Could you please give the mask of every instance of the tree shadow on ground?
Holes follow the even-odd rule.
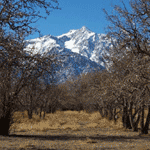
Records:
[[[39,147],[38,147],[34,145],[28,145],[28,148],[20,148],[17,150],[68,150],[66,149],[57,149],[49,148],[41,147],[43,148]],[[14,148],[11,148],[3,147],[3,150],[14,150]]]
[[[21,148],[18,150],[62,150],[60,149],[53,149],[45,148],[47,149],[40,148],[34,147],[36,148],[32,147],[34,148]],[[9,148],[4,148],[4,150],[14,150],[14,148],[11,148],[7,149]],[[63,148],[63,150],[64,150],[64,149]]]
[[[139,135],[135,136],[115,136],[107,135],[109,136],[105,135],[98,135],[98,134],[94,136],[78,136],[68,134],[60,135],[22,135],[14,134],[7,136],[3,136],[3,137],[2,139],[0,135],[0,141],[1,139],[4,140],[9,140],[9,138],[22,138],[36,140],[52,140],[50,141],[60,140],[64,141],[69,140],[86,140],[87,138],[88,137],[88,138],[93,140],[108,141],[113,141],[111,142],[115,141],[126,142],[126,141],[130,142],[130,140],[136,140],[141,139],[150,140],[150,137],[144,137]]]

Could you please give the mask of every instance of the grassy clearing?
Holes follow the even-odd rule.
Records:
[[[102,118],[98,111],[90,114],[91,113],[87,113],[84,111],[76,112],[78,111],[64,111],[66,112],[57,111],[56,113],[52,114],[46,114],[45,118],[44,119],[40,119],[40,117],[34,114],[32,119],[28,119],[27,112],[26,110],[24,113],[24,119],[23,117],[21,113],[22,112],[16,112],[14,115],[14,119],[16,122],[11,126],[11,130],[18,131],[32,131],[40,131],[53,130],[64,129],[62,130],[68,129],[75,130],[79,130],[83,128],[94,128],[99,127],[101,128],[108,127],[116,129],[121,129],[122,127],[122,125],[121,120],[118,120],[116,124],[114,121],[109,121],[105,118]]]
[[[150,147],[150,135],[145,136],[141,136],[136,132],[132,132],[129,130],[125,130],[122,125],[121,118],[117,120],[117,122],[112,121],[108,121],[107,119],[101,117],[98,111],[90,114],[84,111],[79,112],[75,111],[67,111],[63,112],[59,111],[53,114],[46,114],[46,117],[43,119],[39,119],[41,118],[33,113],[33,119],[29,120],[27,115],[27,111],[24,111],[24,119],[21,112],[16,112],[14,115],[14,120],[16,121],[11,127],[11,136],[7,137],[0,136],[0,148],[6,149],[13,149],[24,150],[29,149],[40,150],[65,149],[73,150],[77,149],[94,150],[104,149],[102,150],[115,149],[132,149],[139,150],[137,149],[148,150]]]

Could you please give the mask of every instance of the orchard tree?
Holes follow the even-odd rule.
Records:
[[[58,6],[59,4],[57,0],[1,0],[0,5],[0,17],[1,15],[0,22],[0,29],[5,29],[5,32],[15,31],[17,34],[23,34],[28,35],[32,33],[34,32],[32,31],[40,31],[36,28],[31,26],[33,25],[32,24],[37,22],[40,18],[45,18],[46,20],[46,15],[50,14],[50,12],[54,9],[59,9]],[[46,14],[45,16],[40,12],[43,10],[44,10]]]
[[[149,88],[149,83],[150,79],[149,76],[150,70],[149,66],[150,54],[150,0],[130,0],[131,11],[129,11],[123,3],[123,7],[119,6],[115,6],[114,9],[116,13],[111,15],[108,14],[106,10],[104,10],[106,14],[107,18],[112,24],[108,27],[108,37],[112,39],[113,46],[110,50],[111,54],[109,57],[109,59],[112,63],[114,67],[110,67],[110,72],[114,73],[115,71],[118,75],[118,77],[123,79],[122,91],[125,95],[129,95],[128,100],[124,101],[125,111],[124,115],[129,118],[128,120],[131,125],[133,130],[137,130],[137,126],[139,121],[140,115],[141,117],[141,133],[147,134],[148,132],[149,116],[150,112],[148,112],[147,119],[144,126],[144,108],[147,106],[150,111],[149,99],[148,101],[149,95]],[[134,114],[132,114],[132,109],[134,105],[136,110]],[[136,122],[135,120],[135,116],[138,115]],[[147,94],[147,98],[143,96]],[[140,101],[139,105],[136,104]]]
[[[46,14],[49,15],[52,9],[58,9],[58,0],[52,0],[48,1],[44,0],[1,0],[0,3],[0,61],[0,95],[2,116],[0,116],[0,135],[8,135],[10,126],[12,122],[12,116],[18,102],[21,106],[21,101],[19,101],[18,96],[21,91],[27,86],[32,85],[33,81],[43,75],[46,70],[49,74],[51,73],[50,68],[52,60],[53,62],[53,57],[49,56],[50,57],[42,57],[37,54],[35,55],[31,55],[24,51],[26,44],[24,38],[29,35],[35,31],[40,31],[32,26],[34,22],[35,24],[37,20],[41,18],[46,18],[41,14],[40,10],[44,9]]]

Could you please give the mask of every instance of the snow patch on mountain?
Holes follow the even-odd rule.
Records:
[[[58,75],[61,79],[61,81],[65,81],[67,77],[73,75],[73,74],[78,75],[82,73],[85,73],[91,70],[98,69],[103,69],[105,68],[105,64],[104,62],[105,60],[103,56],[106,54],[110,54],[109,53],[108,49],[112,46],[110,40],[104,35],[106,34],[98,34],[93,32],[86,27],[84,25],[81,29],[73,30],[75,29],[68,31],[70,32],[57,36],[48,35],[38,38],[25,41],[27,42],[27,44],[25,50],[33,54],[37,54],[37,53],[42,55],[45,54],[55,54],[59,55],[59,59],[63,60],[63,64],[62,65],[63,67],[60,66],[57,70],[58,73],[59,71],[59,75]]]
[[[65,36],[70,37],[70,35],[74,33],[75,32],[77,31],[75,30],[71,30],[67,33],[63,34],[59,36],[56,37],[59,39]]]

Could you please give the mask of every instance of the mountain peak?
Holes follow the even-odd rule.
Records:
[[[93,32],[85,26],[83,26],[80,30],[84,32],[85,31],[86,31]]]
[[[30,54],[31,50],[33,55],[34,54],[41,54],[42,57],[44,55],[42,54],[52,55],[56,55],[56,59],[61,62],[62,65],[58,65],[56,68],[54,75],[54,79],[55,79],[60,83],[65,81],[71,77],[72,76],[76,76],[81,74],[84,73],[90,72],[91,70],[95,70],[104,69],[105,67],[105,58],[102,56],[105,54],[109,54],[109,50],[108,52],[109,47],[111,47],[111,43],[107,38],[103,38],[100,34],[96,34],[96,33],[90,30],[85,26],[81,27],[83,28],[77,29],[73,29],[68,32],[61,35],[57,36],[56,37],[51,35],[42,37],[40,38],[29,40],[25,49],[26,53]],[[108,66],[106,69],[108,68],[111,64],[110,64],[106,62]],[[47,80],[49,82],[50,77],[48,77]]]

